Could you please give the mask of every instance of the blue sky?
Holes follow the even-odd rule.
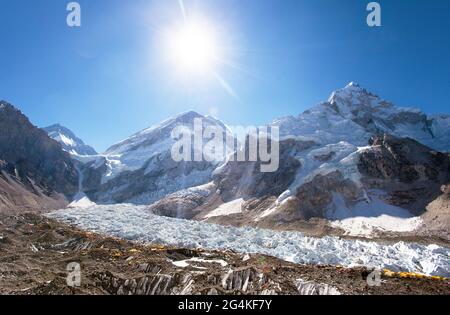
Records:
[[[138,131],[175,114],[192,109],[204,114],[213,113],[229,125],[260,125],[285,115],[296,115],[328,97],[331,91],[354,81],[400,106],[418,107],[428,113],[448,113],[450,80],[450,0],[399,0],[379,1],[382,7],[382,28],[369,28],[366,23],[366,0],[184,0],[188,15],[202,15],[219,31],[216,40],[225,48],[227,60],[235,66],[218,65],[215,70],[236,95],[232,96],[216,78],[205,76],[198,80],[180,80],[162,59],[160,30],[183,18],[177,0],[80,0],[82,11],[82,28],[69,28],[66,24],[66,0],[0,0],[0,70],[0,98],[15,104],[40,128],[58,122],[68,127],[87,142],[100,151]]]

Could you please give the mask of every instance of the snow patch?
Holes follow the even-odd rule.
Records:
[[[214,217],[224,216],[228,216],[234,214],[238,214],[242,213],[242,206],[244,202],[245,201],[241,198],[236,200],[223,204],[214,210],[207,214],[204,218],[207,219]]]
[[[59,134],[55,136],[54,139],[55,140],[64,144],[69,147],[72,147],[76,145],[75,141],[72,139],[60,133],[57,133]]]
[[[214,264],[218,264],[224,267],[228,266],[228,264],[226,261],[222,260],[209,260],[198,258],[194,257],[196,258],[193,258],[181,261],[172,262],[172,264],[176,266],[181,268],[185,268],[191,266],[195,268],[197,268],[206,269],[206,268],[195,266],[193,266],[189,263],[199,263]]]
[[[74,198],[73,202],[68,205],[68,208],[87,208],[97,205],[89,199],[85,193],[79,192]]]
[[[422,223],[421,217],[415,217],[407,210],[391,205],[385,203],[382,199],[384,193],[380,191],[372,190],[365,196],[365,200],[357,203],[351,206],[346,204],[343,197],[337,193],[333,193],[333,201],[327,213],[328,218],[336,221],[330,222],[331,226],[342,229],[346,231],[346,235],[355,236],[371,237],[375,236],[380,232],[411,232],[417,229]]]
[[[406,219],[386,215],[382,215],[374,218],[360,217],[350,218],[345,220],[332,222],[331,225],[336,228],[340,228],[346,231],[346,235],[352,236],[371,237],[375,236],[379,232],[411,232],[417,229],[423,222],[419,217]]]

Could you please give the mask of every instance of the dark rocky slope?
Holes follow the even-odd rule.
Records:
[[[46,132],[32,125],[28,118],[17,109],[8,103],[0,101],[0,211],[27,209],[55,209],[65,203],[65,196],[71,197],[78,191],[78,175],[74,163],[68,154],[62,150],[61,145],[47,136]]]

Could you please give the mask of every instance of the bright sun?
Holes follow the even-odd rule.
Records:
[[[169,53],[171,60],[179,70],[189,73],[205,73],[213,68],[219,57],[219,53],[215,35],[211,27],[207,23],[193,22],[186,22],[178,29],[170,33],[169,40]]]
[[[181,15],[178,15],[177,10],[172,11],[176,1],[171,2],[169,9],[170,14],[165,22],[172,21],[166,26],[158,29],[155,46],[160,53],[161,60],[167,68],[167,76],[179,87],[184,87],[190,94],[193,90],[214,87],[213,83],[217,83],[229,94],[239,101],[239,97],[221,71],[232,68],[239,71],[243,68],[235,60],[238,49],[234,40],[231,36],[235,32],[230,32],[225,29],[226,24],[217,23],[226,21],[222,16],[221,19],[209,17],[202,12],[196,11],[186,7],[183,0],[178,0]]]

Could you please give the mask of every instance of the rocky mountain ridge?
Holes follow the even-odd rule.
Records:
[[[68,199],[72,198],[78,189],[78,174],[76,170],[75,163],[56,141],[50,139],[44,131],[32,125],[26,116],[8,102],[0,101],[0,124],[2,131],[0,135],[0,211],[11,211],[27,209],[39,210],[60,208],[66,204]]]

